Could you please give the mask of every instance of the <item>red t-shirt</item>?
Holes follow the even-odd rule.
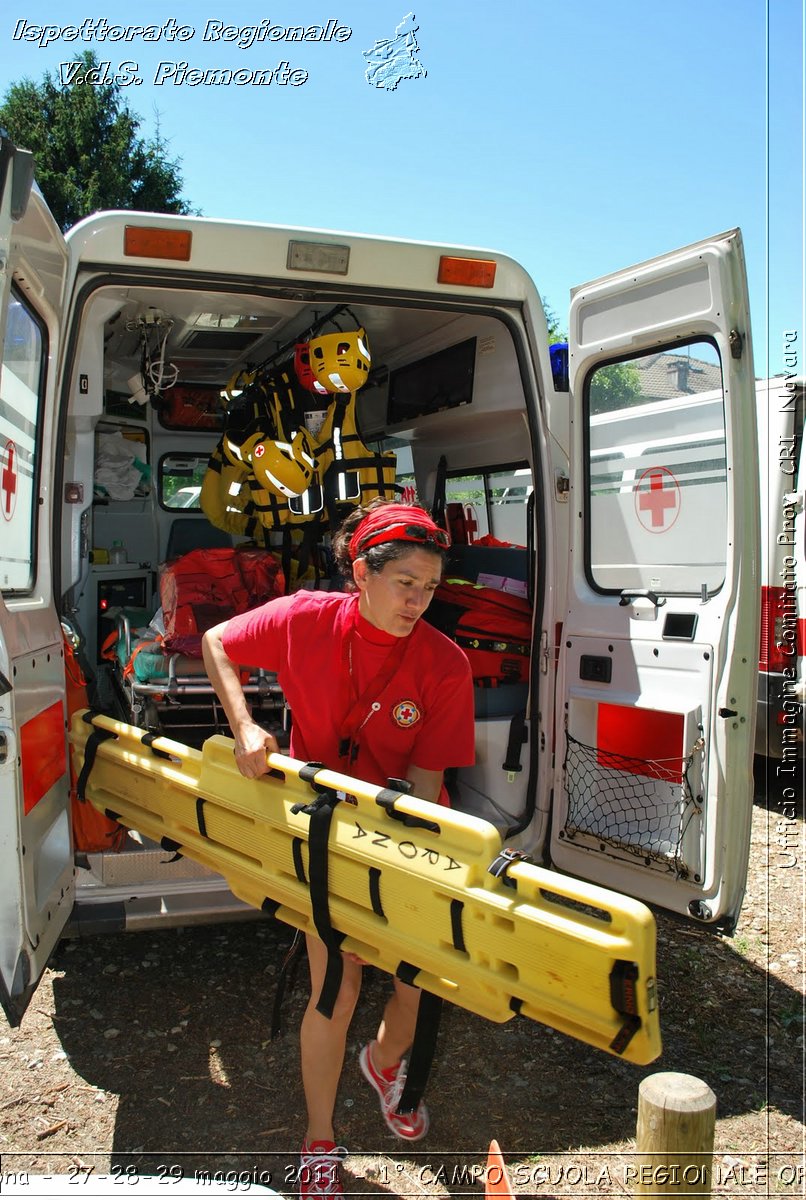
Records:
[[[238,664],[275,671],[293,714],[290,754],[297,759],[322,762],[328,767],[383,787],[389,778],[405,778],[410,765],[433,772],[474,763],[474,708],[472,675],[466,656],[452,641],[428,624],[419,620],[407,638],[402,661],[386,686],[374,698],[377,708],[361,712],[368,717],[354,738],[360,748],[353,763],[339,754],[343,721],[381,669],[398,638],[373,626],[358,613],[359,594],[300,591],[230,619],[222,641],[227,655]]]

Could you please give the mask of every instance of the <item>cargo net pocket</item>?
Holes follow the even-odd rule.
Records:
[[[598,840],[602,849],[613,847],[665,867],[680,877],[689,874],[681,856],[684,834],[697,809],[689,782],[689,772],[696,750],[685,759],[644,760],[585,745],[566,733],[567,748],[564,766],[568,804],[567,818],[561,835],[569,840],[583,833]]]

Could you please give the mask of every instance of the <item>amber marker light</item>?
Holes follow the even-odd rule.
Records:
[[[448,284],[490,288],[494,286],[496,267],[496,262],[492,260],[459,257],[443,255],[440,259],[438,278],[438,282]]]
[[[127,225],[124,234],[124,253],[128,256],[158,258],[176,261],[189,261],[191,254],[192,231]]]

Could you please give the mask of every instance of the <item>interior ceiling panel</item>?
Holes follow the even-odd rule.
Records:
[[[206,291],[141,288],[118,288],[122,311],[107,324],[105,353],[108,362],[138,370],[141,356],[141,329],[150,329],[155,342],[159,331],[169,330],[164,357],[179,368],[181,380],[224,384],[236,368],[263,362],[285,346],[293,346],[293,341],[336,305],[310,305],[287,299]],[[375,368],[406,360],[406,347],[456,319],[456,314],[384,305],[350,304],[350,312],[367,330]],[[352,320],[346,313],[341,328],[351,328]]]

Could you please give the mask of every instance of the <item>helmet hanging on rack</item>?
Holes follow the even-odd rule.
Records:
[[[307,340],[296,344],[295,348],[294,363],[295,372],[298,380],[303,387],[309,391],[322,396],[328,395],[328,389],[321,384],[315,375],[310,362],[310,344]]]
[[[332,394],[345,393],[354,393],[366,383],[370,368],[371,358],[366,330],[362,327],[355,330],[325,334],[311,339],[309,343],[309,363],[314,377],[325,391]]]
[[[306,491],[311,483],[317,465],[313,448],[306,429],[299,429],[293,436],[290,442],[250,439],[250,447],[246,458],[259,485],[267,491],[288,498],[297,497]]]

